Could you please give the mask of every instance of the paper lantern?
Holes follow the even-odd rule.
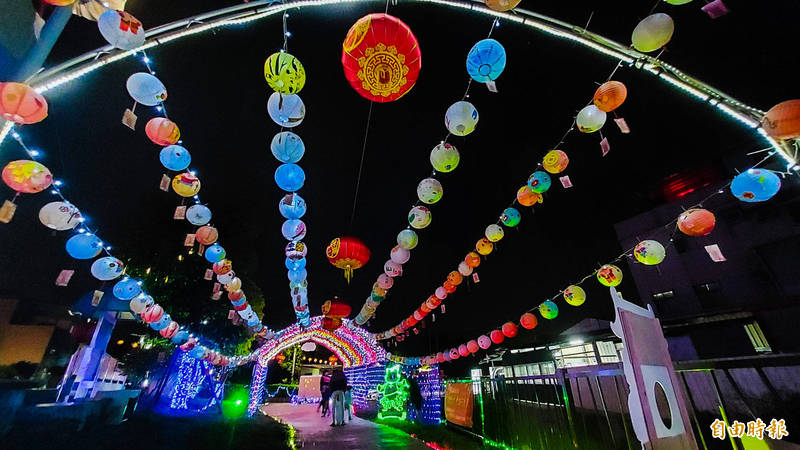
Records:
[[[490,347],[492,343],[491,339],[487,336],[486,335],[482,335],[478,337],[477,342],[478,346],[482,349],[487,350],[485,349],[491,348]]]
[[[410,250],[416,247],[418,243],[418,237],[415,231],[409,229],[405,229],[398,233],[397,240],[397,244],[401,247]]]
[[[505,338],[504,334],[499,330],[493,330],[490,334],[491,341],[495,344],[499,344],[503,342]]]
[[[780,178],[773,172],[765,169],[753,169],[751,168],[737,175],[733,180],[730,186],[732,194],[739,199],[746,202],[760,202],[768,200],[777,194],[781,186]]]
[[[282,127],[288,128],[292,128],[301,124],[305,116],[306,112],[304,104],[297,94],[286,95],[275,92],[268,98],[267,110],[270,117],[275,123]]]
[[[484,0],[484,3],[491,9],[497,11],[507,11],[512,9],[516,7],[522,0]]]
[[[393,278],[392,278],[385,274],[381,274],[377,279],[377,283],[382,289],[386,290],[391,288],[393,284]]]
[[[31,124],[39,122],[46,118],[48,113],[48,105],[46,99],[27,84],[14,82],[0,82],[0,115],[3,119],[11,121],[18,124]]]
[[[479,119],[478,111],[472,104],[466,101],[458,101],[448,108],[445,115],[445,123],[446,127],[451,134],[459,136],[465,136],[473,132]]]
[[[395,262],[399,264],[405,264],[410,258],[410,251],[403,248],[398,245],[393,247],[390,253],[390,259]]]
[[[240,289],[236,290],[229,291],[228,298],[231,302],[236,302],[241,300],[244,299],[245,295],[243,291]]]
[[[486,227],[485,233],[485,237],[491,242],[498,242],[504,237],[504,233],[503,228],[496,224],[492,224]]]
[[[66,6],[70,5],[76,1],[77,0],[43,0],[43,2],[54,6]]]
[[[665,259],[666,253],[665,248],[658,241],[652,240],[645,240],[638,243],[634,248],[634,255],[637,261],[646,265],[656,265],[660,263]]]
[[[402,265],[398,264],[393,261],[389,260],[384,265],[384,272],[387,276],[394,277],[402,275]]]
[[[420,182],[417,188],[417,194],[420,201],[427,204],[433,204],[438,202],[442,198],[443,192],[443,188],[440,182],[433,178],[426,178]]]
[[[458,272],[457,271],[453,271],[448,274],[447,279],[448,282],[455,286],[457,286],[461,284],[463,280],[463,276]]]
[[[304,86],[306,79],[305,71],[303,66],[297,58],[290,54],[285,52],[276,52],[269,56],[265,62],[264,71],[264,75],[268,85],[276,92],[282,94],[297,94]]]
[[[613,81],[608,81],[599,86],[594,95],[593,100],[594,105],[601,111],[606,112],[610,112],[618,108],[625,100],[627,96],[627,87],[621,82],[611,80]]]
[[[285,254],[287,258],[293,259],[297,259],[304,258],[307,254],[307,247],[303,242],[299,241],[294,241],[287,244],[285,248]]]
[[[2,180],[13,190],[19,193],[24,193],[31,194],[40,192],[50,186],[53,181],[52,175],[47,167],[35,161],[27,160],[16,160],[8,163],[4,168],[2,172]]]
[[[486,238],[481,238],[476,244],[476,250],[479,254],[484,256],[490,254],[493,250],[493,243]]]
[[[189,337],[189,333],[187,331],[178,329],[178,331],[172,336],[171,341],[174,344],[179,346],[188,341]]]
[[[304,281],[307,277],[307,273],[306,269],[302,269],[298,270],[293,270],[287,271],[287,277],[290,282],[296,283]]]
[[[126,278],[116,283],[112,290],[114,296],[121,300],[131,300],[140,295],[142,291],[140,285],[140,281],[132,278]]]
[[[236,291],[241,289],[242,283],[241,279],[237,277],[235,277],[228,283],[224,286],[227,291],[230,292]]]
[[[353,271],[362,267],[369,261],[371,253],[368,247],[360,240],[354,237],[343,237],[333,239],[326,249],[326,256],[331,264],[340,269],[344,270],[344,276],[349,283]]]
[[[435,296],[440,300],[444,300],[447,296],[447,291],[444,287],[440,286],[441,287],[437,287],[434,293]]]
[[[520,321],[521,326],[526,329],[531,329],[535,328],[538,324],[538,320],[534,314],[530,313],[526,313],[521,316]]]
[[[465,261],[461,261],[458,266],[458,273],[465,277],[471,275],[473,271],[473,268],[468,265]]]
[[[457,148],[447,143],[439,143],[431,152],[430,157],[430,161],[434,169],[439,172],[445,173],[450,172],[458,166],[460,159],[460,155]]]
[[[141,319],[147,323],[155,322],[161,319],[164,314],[164,310],[159,304],[153,304],[148,307],[141,313]]]
[[[408,221],[411,226],[416,229],[421,229],[427,227],[431,222],[432,218],[430,210],[426,207],[422,206],[414,206],[410,211],[408,217]]]
[[[126,87],[129,95],[138,103],[148,106],[155,106],[163,102],[167,97],[167,92],[165,87],[159,79],[149,73],[143,72],[133,73],[127,80]]]
[[[146,134],[151,141],[156,144],[162,146],[167,146],[175,143],[179,140],[181,135],[178,126],[172,121],[166,118],[156,117],[147,122],[145,129]]]
[[[507,338],[512,338],[516,336],[518,332],[518,330],[517,325],[512,322],[506,322],[502,327],[502,331],[503,335]]]
[[[544,156],[542,164],[544,169],[551,174],[561,173],[568,165],[569,159],[566,153],[560,150],[551,150]]]
[[[42,224],[48,228],[59,231],[69,230],[75,228],[81,221],[82,217],[76,206],[66,202],[59,201],[55,202],[51,202],[42,207],[39,212],[39,219]]]
[[[218,275],[222,274],[226,274],[232,270],[232,261],[226,259],[222,259],[214,263],[212,267],[213,272]]]
[[[150,328],[156,331],[160,331],[166,328],[172,321],[171,317],[166,313],[164,313],[161,318],[156,321],[149,323]]]
[[[621,269],[616,266],[609,264],[605,264],[598,270],[596,275],[598,280],[601,284],[605,286],[610,287],[616,286],[620,284],[623,276]]]
[[[353,88],[362,96],[374,102],[388,102],[396,100],[409,92],[416,82],[421,68],[421,52],[416,38],[408,26],[400,20],[387,14],[369,14],[358,20],[349,30],[343,43],[342,62],[345,77]]]
[[[96,236],[92,234],[78,234],[71,237],[66,243],[66,252],[72,257],[76,259],[91,259],[99,255],[103,248],[103,242]]]
[[[517,192],[517,200],[521,205],[526,206],[531,206],[538,202],[541,203],[543,200],[541,194],[537,193],[532,187],[528,185],[523,185]]]
[[[441,300],[437,297],[435,295],[431,295],[426,301],[425,303],[428,308],[432,310],[436,308],[441,304]]]
[[[800,100],[789,100],[780,103],[772,107],[765,115],[762,120],[761,125],[768,135],[777,139],[794,139],[800,137]]]
[[[710,234],[713,230],[715,226],[715,218],[714,214],[707,210],[698,208],[695,208],[684,211],[677,220],[677,224],[680,231],[689,236],[704,236]]]
[[[457,286],[452,283],[449,281],[445,281],[442,285],[442,287],[445,291],[447,294],[451,294],[457,290]]]
[[[172,188],[179,196],[186,197],[191,197],[197,194],[201,187],[200,181],[196,176],[189,172],[184,172],[174,177],[171,184]]]
[[[204,253],[205,259],[212,264],[225,258],[226,252],[224,248],[218,244],[215,243],[207,248]]]
[[[145,294],[141,294],[131,300],[129,304],[131,311],[137,314],[140,314],[145,311],[146,308],[154,304],[154,299],[150,296]]]
[[[598,131],[605,124],[607,116],[605,112],[599,109],[594,105],[588,105],[579,112],[576,119],[577,126],[580,132],[585,133],[592,133]]]
[[[167,326],[159,331],[160,335],[165,338],[169,339],[173,337],[178,331],[179,327],[178,323],[171,321]]]
[[[641,52],[648,53],[659,49],[669,42],[674,32],[674,23],[671,17],[664,13],[657,13],[649,16],[639,22],[633,31],[631,39],[635,49]]]
[[[540,194],[546,192],[551,186],[551,178],[546,172],[542,171],[536,171],[528,178],[528,186],[530,186],[533,191]]]
[[[306,203],[302,197],[295,193],[291,193],[284,196],[279,203],[279,212],[284,218],[291,219],[300,219],[306,212]]]
[[[297,241],[301,240],[305,237],[306,233],[306,227],[305,223],[301,220],[297,219],[290,219],[292,220],[287,220],[282,224],[281,231],[284,238],[290,241]]]
[[[504,69],[506,64],[506,52],[503,46],[497,41],[493,39],[483,39],[475,44],[468,53],[466,64],[467,71],[471,78],[478,82],[485,83],[497,79]]]
[[[303,156],[305,151],[305,147],[301,138],[295,133],[288,131],[284,131],[275,135],[271,141],[270,148],[272,153],[275,158],[283,163],[297,163]]]
[[[457,360],[460,356],[459,352],[457,348],[453,348],[449,350],[450,359],[453,360]]]
[[[558,307],[555,303],[549,300],[545,300],[542,304],[539,305],[539,311],[543,318],[551,320],[557,317],[559,312]]]
[[[563,295],[564,299],[569,305],[576,306],[580,306],[585,302],[586,298],[586,294],[584,290],[579,286],[575,285],[570,285],[564,290]]]
[[[185,214],[186,220],[192,224],[197,226],[201,226],[207,224],[211,220],[212,214],[211,210],[207,207],[200,204],[196,204],[191,206],[187,209]]]
[[[458,352],[459,356],[464,357],[466,357],[470,355],[470,353],[466,345],[465,344],[461,344],[458,348]]]
[[[122,275],[124,268],[123,262],[113,257],[108,256],[95,260],[91,266],[90,271],[94,277],[102,281],[106,281],[114,279]]]
[[[503,213],[500,217],[501,222],[508,227],[514,227],[518,225],[521,221],[521,217],[519,211],[514,208],[506,208]]]
[[[84,2],[82,1],[74,1],[73,6],[73,14],[84,18],[91,21],[97,21],[101,15],[110,9],[115,10],[124,10],[125,4],[128,0],[107,0],[102,3],[93,1]]]
[[[195,234],[195,238],[200,244],[205,245],[210,245],[217,241],[218,237],[218,233],[217,229],[211,226],[202,226],[196,230]]]
[[[475,252],[471,252],[466,255],[466,256],[464,260],[465,263],[470,267],[474,269],[480,265],[480,255]]]
[[[143,45],[145,41],[145,30],[140,21],[130,14],[124,11],[108,10],[99,16],[97,20],[98,27],[101,34],[106,41],[114,47],[123,50],[131,50]]]
[[[159,157],[161,164],[166,168],[173,171],[181,171],[187,169],[191,162],[191,156],[187,149],[179,145],[169,145],[161,150]]]
[[[287,192],[294,192],[303,187],[305,180],[305,174],[301,167],[292,163],[280,165],[276,170],[274,177],[277,184],[281,189]]]
[[[668,4],[675,5],[681,5],[686,4],[692,1],[693,0],[665,0]]]

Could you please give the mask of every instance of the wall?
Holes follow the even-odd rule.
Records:
[[[6,80],[15,71],[18,64],[35,42],[33,30],[34,11],[30,0],[2,0],[2,14],[0,14],[0,80]]]
[[[0,299],[0,365],[7,365],[22,361],[37,363],[41,362],[50,341],[55,327],[51,325],[13,325],[9,322],[18,301],[10,299]]]

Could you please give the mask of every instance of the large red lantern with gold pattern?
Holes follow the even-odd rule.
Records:
[[[349,283],[353,270],[360,268],[368,262],[371,253],[367,246],[360,240],[354,237],[342,237],[333,239],[326,249],[326,255],[330,263],[336,267],[345,270],[345,277]]]
[[[407,25],[397,18],[387,14],[376,13],[365,16],[358,20],[348,32],[343,45],[342,62],[346,79],[359,94],[372,101],[379,102],[388,102],[396,100],[406,94],[415,84],[421,68],[421,55],[417,39]]]

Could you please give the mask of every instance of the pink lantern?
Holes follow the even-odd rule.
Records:
[[[492,343],[491,339],[487,336],[486,335],[482,335],[478,338],[477,342],[480,348],[485,350],[489,348],[490,347]]]
[[[466,346],[468,351],[473,354],[478,352],[479,348],[479,343],[475,340],[471,340],[469,341],[468,341]]]

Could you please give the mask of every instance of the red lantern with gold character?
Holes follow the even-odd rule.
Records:
[[[361,241],[354,237],[341,237],[333,240],[326,249],[326,255],[330,263],[336,267],[344,270],[346,279],[349,283],[353,270],[360,268],[368,262],[371,253],[367,246]]]
[[[348,316],[351,312],[351,306],[341,300],[337,297],[335,297],[331,300],[327,300],[322,306],[322,312],[324,316],[322,322],[322,327],[327,330],[333,331],[342,325],[342,319]]]

